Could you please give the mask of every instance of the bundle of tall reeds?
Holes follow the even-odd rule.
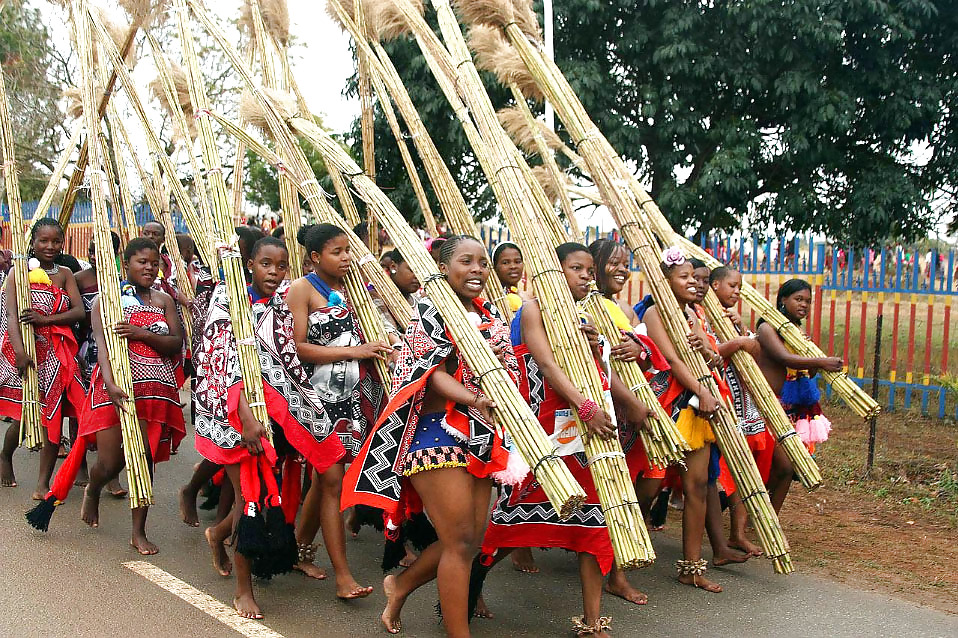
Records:
[[[363,167],[366,175],[375,182],[376,178],[374,124],[374,115],[369,66],[369,62],[363,52],[356,52],[357,65],[358,93],[360,101],[360,113],[361,135]],[[377,222],[374,214],[370,211],[367,217],[367,242],[374,255],[379,253],[379,235]],[[354,17],[361,32],[366,33],[365,17],[362,0],[352,0]]]
[[[150,87],[162,106],[170,115],[174,131],[174,140],[179,140],[186,152],[192,173],[194,187],[199,204],[199,216],[193,220],[193,224],[200,224],[207,230],[197,236],[191,225],[191,233],[201,255],[205,259],[213,253],[207,242],[209,235],[209,221],[212,217],[210,200],[205,178],[195,155],[192,151],[193,143],[198,134],[194,117],[195,110],[190,98],[186,72],[183,68],[170,62],[164,54],[155,38],[148,31],[146,35],[158,73]],[[214,271],[213,263],[207,262]]]
[[[753,397],[767,427],[786,452],[803,486],[810,491],[821,486],[823,479],[819,468],[798,436],[785,412],[754,359],[746,352],[739,350],[733,354],[731,359],[746,389]],[[704,300],[704,306],[710,323],[721,342],[727,342],[736,337],[737,333],[730,321],[726,316],[714,293],[709,291]]]
[[[523,87],[518,83],[528,77],[521,60],[507,44],[499,31],[485,25],[474,25],[469,32],[469,45],[475,55],[476,65],[480,69],[496,72],[499,78],[510,90],[516,105],[514,111],[522,116],[531,135],[533,145],[542,161],[542,174],[536,171],[536,176],[551,203],[557,202],[567,222],[571,236],[580,242],[584,239],[575,217],[573,204],[565,187],[566,179],[557,164],[553,153],[527,102],[527,96],[540,101],[542,96],[534,82],[529,82]]]
[[[257,346],[252,324],[250,302],[236,237],[234,231],[233,217],[227,192],[218,150],[209,117],[201,116],[198,120],[204,160],[207,172],[218,251],[229,298],[232,330],[236,340],[246,399],[256,419],[262,423],[271,437],[271,433],[264,395],[263,382]],[[176,11],[176,20],[188,76],[191,99],[199,114],[208,113],[209,103],[199,66],[185,0],[173,0]]]
[[[112,170],[116,177],[116,191],[114,195],[114,211],[117,223],[122,229],[121,236],[125,237],[127,242],[137,236],[138,232],[128,174],[123,160],[124,156],[121,146],[121,133],[122,123],[116,110],[115,106],[112,102],[108,104],[107,115],[104,121],[109,128],[110,133],[109,138],[113,157]],[[110,169],[109,155],[105,154],[106,166]],[[108,176],[111,171],[107,170]]]
[[[302,225],[302,213],[296,188],[287,180],[279,180],[279,191],[282,219],[284,226],[284,240],[287,246],[290,272],[291,277],[299,277],[303,271],[303,252],[298,244],[298,235]],[[249,26],[252,37],[251,41],[260,59],[264,86],[274,89],[280,89],[281,78],[276,71],[266,24],[264,23],[259,0],[248,0],[243,6],[249,10]],[[285,0],[270,0],[268,4],[274,12],[282,13],[285,6]],[[288,23],[285,29],[271,35],[277,42],[283,40],[288,28]],[[281,158],[287,163],[292,160],[281,152]],[[279,29],[284,29],[280,24]]]
[[[121,60],[126,60],[133,48],[136,34],[140,28],[145,28],[149,22],[163,13],[169,0],[125,0],[122,4],[130,16],[131,23],[122,42],[118,47]],[[80,187],[83,181],[89,153],[89,136],[82,146],[62,203],[59,221],[64,230],[68,226]],[[112,71],[104,87],[104,91],[97,96],[97,122],[103,118],[117,78],[117,72]]]
[[[52,174],[38,203],[34,215],[38,219],[46,216],[54,197],[60,191],[60,184],[70,160],[79,143],[84,130],[81,122],[77,122],[74,126],[70,138],[60,156]]]
[[[499,422],[508,429],[525,461],[529,464],[555,508],[564,517],[568,517],[584,503],[585,494],[575,482],[564,463],[553,454],[552,447],[532,413],[487,343],[468,319],[461,302],[445,281],[440,277],[435,264],[418,238],[395,207],[336,142],[312,122],[291,116],[290,110],[281,115],[276,109],[280,106],[258,89],[247,72],[240,71],[250,91],[258,100],[268,125],[278,141],[286,138],[280,131],[290,124],[320,151],[328,164],[335,164],[342,174],[349,175],[354,189],[367,205],[374,209],[412,269],[420,279],[439,311],[465,359],[477,376],[483,389],[497,404],[496,412]],[[191,1],[194,12],[230,58],[234,67],[242,69],[242,62],[226,38],[197,3]]]
[[[635,181],[634,176],[591,120],[569,84],[558,68],[529,37],[528,30],[519,26],[535,20],[530,5],[524,0],[494,0],[488,3],[458,2],[459,11],[469,23],[488,24],[502,30],[565,125],[622,234],[644,272],[664,326],[679,356],[699,382],[715,396],[719,396],[718,387],[700,354],[691,349],[687,341],[689,326],[659,266],[662,256],[642,207],[652,199],[637,200],[630,184]],[[791,572],[787,542],[746,442],[730,410],[724,406],[713,415],[712,424],[717,440],[758,532],[766,555],[774,560],[776,572]],[[669,228],[669,239],[674,235]]]
[[[20,312],[32,306],[31,293],[28,277],[27,237],[28,233],[22,214],[22,208],[10,115],[3,75],[0,71],[0,149],[2,153],[2,168],[10,218],[11,245],[13,249],[13,263],[12,274],[16,287],[16,302]],[[19,441],[30,449],[43,445],[45,438],[42,426],[37,370],[35,365],[29,365],[23,373],[20,428]],[[17,322],[17,326],[8,324],[9,331],[19,329],[25,352],[32,362],[36,360],[36,343],[32,324]]]
[[[742,299],[773,327],[791,351],[801,356],[816,358],[822,358],[828,356],[765,297],[753,287],[743,282],[741,293]],[[860,416],[869,418],[880,413],[881,407],[876,401],[854,382],[850,380],[845,372],[831,372],[821,371],[822,375],[836,393]],[[722,264],[692,242],[682,238],[682,245],[691,254],[702,260],[712,269]]]
[[[402,12],[413,32],[433,73],[463,124],[468,137],[499,200],[510,228],[522,249],[524,260],[535,284],[548,336],[558,363],[586,396],[600,405],[604,403],[601,383],[587,343],[579,328],[578,314],[554,251],[556,243],[565,239],[565,232],[519,151],[501,128],[448,1],[433,2],[446,45],[439,43],[419,12],[406,0],[394,3]],[[590,465],[619,567],[627,569],[649,564],[654,557],[622,451],[617,438],[605,441],[594,437],[583,437]],[[463,118],[457,95],[462,96],[476,131]],[[585,425],[577,418],[580,431],[585,432]],[[548,241],[542,241],[542,230],[548,233]]]
[[[176,176],[176,170],[165,149],[148,118],[137,88],[115,45],[111,41],[103,44],[103,46],[113,65],[114,72],[124,89],[129,103],[140,122],[142,131],[150,152],[160,163],[180,210],[201,255],[214,274],[217,272],[218,259],[212,245],[212,234],[208,229],[206,224],[198,214],[191,199]]]
[[[346,277],[345,282],[348,297],[351,305],[357,316],[364,336],[369,341],[390,342],[385,326],[373,301],[370,292],[364,283],[357,267],[352,267]],[[279,88],[276,75],[269,62],[272,53],[266,35],[266,25],[260,22],[260,15],[258,9],[258,0],[251,0],[251,25],[260,57],[263,62],[263,73],[268,85]],[[287,229],[287,233],[292,234],[292,246],[297,258],[295,263],[299,265],[299,271],[295,270],[292,252],[290,262],[296,276],[301,270],[301,251],[296,240],[299,228],[299,195],[295,185],[288,180],[282,180],[280,187],[288,192],[286,197],[296,202],[296,220]],[[289,67],[285,49],[278,34],[272,33],[272,42],[276,45],[283,68],[282,76],[289,85],[294,88],[298,111],[304,115],[310,114],[310,110],[302,96]],[[374,365],[385,388],[391,387],[391,376],[387,363],[380,359],[374,359]],[[249,112],[257,110],[255,105],[247,104],[244,110],[249,118]],[[347,189],[343,189],[347,196],[349,204],[353,203]],[[286,157],[287,163],[295,161],[293,157]],[[284,4],[284,0],[275,0]],[[288,222],[284,216],[284,224]]]
[[[90,181],[90,196],[94,213],[94,240],[97,255],[101,256],[97,263],[97,274],[101,320],[114,382],[127,396],[118,410],[129,485],[131,509],[153,504],[152,482],[142,434],[136,415],[127,341],[116,334],[115,325],[125,319],[120,302],[119,280],[112,260],[102,256],[113,255],[113,247],[108,216],[104,199],[104,175],[100,146],[95,143],[89,145],[89,166],[87,170]],[[108,41],[116,49],[105,28],[98,22],[85,0],[71,0],[71,15],[76,38],[82,83],[85,126],[92,136],[98,133],[100,115],[97,110],[94,89],[93,49],[96,43],[91,31],[91,23],[102,43]]]
[[[684,464],[685,454],[691,450],[668,413],[662,407],[637,362],[620,360],[612,358],[610,363],[613,370],[630,389],[651,411],[644,426],[640,431],[640,436],[650,463],[660,468],[665,468],[673,464]],[[605,306],[600,291],[594,290],[580,304],[591,316],[600,333],[613,345],[620,341],[621,333],[612,320]]]
[[[454,233],[477,237],[481,235],[460,191],[434,143],[381,41],[393,38],[406,32],[405,20],[391,3],[366,1],[367,17],[366,39],[352,19],[348,0],[328,0],[327,7],[331,16],[351,34],[357,47],[365,52],[374,82],[385,89],[386,95],[381,95],[380,100],[388,117],[390,97],[395,101],[438,200],[445,220]],[[487,279],[484,295],[495,304],[506,320],[511,320],[511,310],[506,302],[502,285],[497,276]],[[407,166],[411,176],[415,170]]]

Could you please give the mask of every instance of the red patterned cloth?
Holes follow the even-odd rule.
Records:
[[[176,448],[185,435],[185,425],[182,408],[179,399],[179,390],[184,381],[179,355],[172,357],[162,355],[144,342],[131,340],[128,344],[136,414],[139,421],[145,422],[148,442],[154,463],[169,460],[171,450]],[[100,367],[96,365],[93,370],[91,385],[86,397],[80,420],[79,436],[91,436],[102,430],[119,426],[119,414],[108,397]],[[123,307],[126,321],[134,325],[146,328],[158,334],[170,334],[163,309],[153,306],[139,304]]]
[[[75,415],[83,401],[83,389],[79,379],[77,359],[78,345],[71,327],[67,325],[56,325],[35,328],[36,360],[41,408],[42,424],[47,430],[49,442],[60,443],[63,417]],[[15,365],[15,358],[8,331],[7,310],[7,294],[5,289],[0,295],[0,333],[3,339],[0,348],[0,415],[18,421],[21,417],[22,391],[22,378]],[[62,289],[48,284],[31,283],[32,309],[47,316],[60,314],[70,310],[70,299]]]

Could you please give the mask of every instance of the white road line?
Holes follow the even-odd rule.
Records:
[[[278,633],[256,621],[239,616],[234,609],[150,563],[143,561],[129,561],[121,564],[126,567],[220,622],[249,638],[285,638]]]

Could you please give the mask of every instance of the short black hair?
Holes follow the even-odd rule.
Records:
[[[739,272],[735,268],[723,265],[712,270],[709,279],[710,284],[722,281],[734,272]]]
[[[138,237],[130,240],[124,250],[123,255],[124,261],[128,261],[133,256],[139,252],[145,250],[153,250],[159,252],[159,249],[156,243],[151,239],[143,237]]]
[[[464,235],[455,235],[451,237],[443,239],[439,247],[439,262],[448,265],[451,261],[457,247],[462,243],[469,241],[474,241],[482,245],[482,242],[474,236],[462,234]],[[433,248],[435,248],[436,243],[439,239],[433,241]]]
[[[555,248],[556,255],[560,263],[564,262],[569,255],[579,252],[583,252],[591,254],[588,248],[583,244],[576,242],[566,242],[561,244]]]
[[[387,252],[385,256],[392,260],[394,264],[400,264],[406,262],[405,258],[402,253],[399,249],[394,249],[388,252]]]
[[[271,236],[267,236],[259,239],[253,244],[250,255],[250,259],[255,259],[255,258],[259,251],[266,247],[271,246],[280,248],[288,252],[288,250],[284,241],[278,238]]]
[[[315,252],[321,253],[326,243],[336,238],[347,234],[343,228],[333,224],[322,223],[309,226],[308,229],[301,229],[300,233],[297,238],[300,243],[305,246],[309,253]]]

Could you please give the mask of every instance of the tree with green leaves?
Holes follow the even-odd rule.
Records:
[[[55,75],[61,66],[42,15],[40,11],[21,2],[7,2],[0,14],[0,60],[10,102],[10,111],[16,146],[15,150],[20,176],[21,197],[25,201],[40,198],[64,145],[64,114],[59,104],[62,87]]]
[[[912,239],[958,214],[958,130],[958,12],[953,2],[922,0],[900,2],[781,0],[711,3],[688,0],[556,0],[556,60],[598,126],[636,171],[674,227],[685,230],[814,231],[858,244],[889,238]],[[391,42],[389,50],[437,144],[474,209],[482,215],[491,212],[488,190],[460,129],[412,41]],[[402,176],[403,166],[384,122],[377,121],[377,165],[383,186],[394,186],[402,210],[415,210],[415,201]],[[494,103],[505,105],[505,94],[489,80]]]

